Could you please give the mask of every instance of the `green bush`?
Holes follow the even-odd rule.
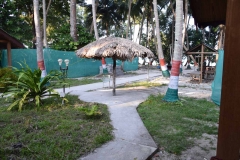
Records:
[[[62,73],[58,71],[51,71],[48,75],[43,78],[41,78],[41,70],[36,68],[33,72],[25,62],[23,67],[23,65],[19,63],[21,67],[20,69],[14,68],[13,69],[13,73],[17,75],[17,79],[12,79],[12,81],[8,81],[8,83],[10,83],[14,85],[7,86],[6,91],[3,95],[10,95],[10,97],[14,99],[13,103],[9,106],[8,110],[10,110],[14,107],[18,105],[18,109],[20,112],[23,108],[25,104],[29,104],[32,103],[36,105],[34,106],[40,107],[42,104],[42,98],[46,97],[47,96],[59,96],[58,93],[54,92],[53,88],[54,86],[50,84],[51,79],[52,80],[57,81],[60,83],[64,83],[60,80],[59,76],[60,77]]]
[[[12,68],[6,67],[4,68],[0,68],[0,92],[3,92],[6,87],[13,84],[9,83],[11,81],[17,80],[17,77],[13,72]]]
[[[86,45],[94,40],[94,39],[93,35],[89,34],[85,29],[85,28],[80,25],[77,25],[78,39],[77,43],[76,41],[75,43],[72,38],[69,33],[70,33],[70,24],[68,23],[62,25],[54,27],[54,30],[51,31],[49,36],[49,40],[50,38],[52,43],[51,46],[51,48],[56,50],[69,51],[74,51]]]

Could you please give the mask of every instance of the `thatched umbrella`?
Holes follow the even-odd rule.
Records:
[[[154,54],[148,49],[131,41],[127,39],[116,37],[109,37],[101,39],[100,39],[89,44],[83,47],[76,51],[76,55],[82,58],[88,58],[99,59],[99,61],[102,57],[107,58],[112,57],[113,61],[113,95],[116,95],[115,91],[115,87],[116,67],[116,60],[118,59],[124,61],[126,60],[131,61],[136,57],[146,57],[153,58]]]

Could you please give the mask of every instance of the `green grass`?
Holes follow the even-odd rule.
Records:
[[[67,96],[67,97],[69,103],[61,107],[61,99],[52,98],[44,99],[44,104],[42,108],[37,111],[29,107],[21,112],[13,111],[6,111],[9,102],[4,101],[4,99],[0,97],[0,159],[42,159],[76,159],[83,155],[88,153],[105,143],[113,139],[112,130],[113,129],[110,123],[109,113],[106,105],[94,103],[88,103],[80,101],[77,96]],[[78,107],[90,107],[94,105],[97,106],[102,115],[97,117],[88,117],[83,113],[79,111]]]
[[[103,81],[100,79],[87,78],[77,79],[71,79],[67,78],[66,80],[65,78],[66,83],[67,83],[69,84],[65,86],[67,87],[71,86],[69,87],[83,85],[94,83],[101,82]],[[55,88],[61,88],[64,86],[60,85],[56,85]],[[53,83],[55,82],[50,82]]]
[[[163,84],[151,82],[145,81],[138,81],[140,82],[127,83],[124,85],[116,87],[118,88],[122,88],[137,87],[141,86],[144,87],[158,87],[163,86]]]
[[[200,138],[203,133],[211,134],[216,135],[218,131],[217,125],[219,114],[219,110],[217,106],[213,103],[205,100],[204,99],[184,98],[183,97],[181,101],[172,103],[168,102],[162,101],[163,96],[159,95],[155,96],[151,95],[147,100],[139,105],[138,110],[139,114],[143,121],[146,127],[159,147],[163,147],[167,151],[179,155],[183,151],[189,148],[195,144],[193,138]]]

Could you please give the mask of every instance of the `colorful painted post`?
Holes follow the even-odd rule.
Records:
[[[44,78],[47,74],[44,63],[44,60],[40,61],[38,61],[37,64],[38,64],[38,68],[42,71],[41,74],[41,78]]]
[[[162,72],[163,77],[170,77],[170,74],[168,70],[164,59],[160,59],[160,64]]]
[[[101,58],[103,59],[101,60],[103,69],[106,69],[106,63],[105,58]]]
[[[165,96],[164,96],[163,100],[170,102],[174,102],[179,100],[178,93],[178,87],[179,77],[179,73],[181,61],[177,61],[173,60],[172,65],[171,73],[170,82],[168,88],[168,89]]]

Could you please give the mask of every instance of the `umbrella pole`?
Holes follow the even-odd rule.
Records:
[[[116,58],[117,57],[113,56],[113,96],[117,95],[116,94],[115,88],[116,78]]]

